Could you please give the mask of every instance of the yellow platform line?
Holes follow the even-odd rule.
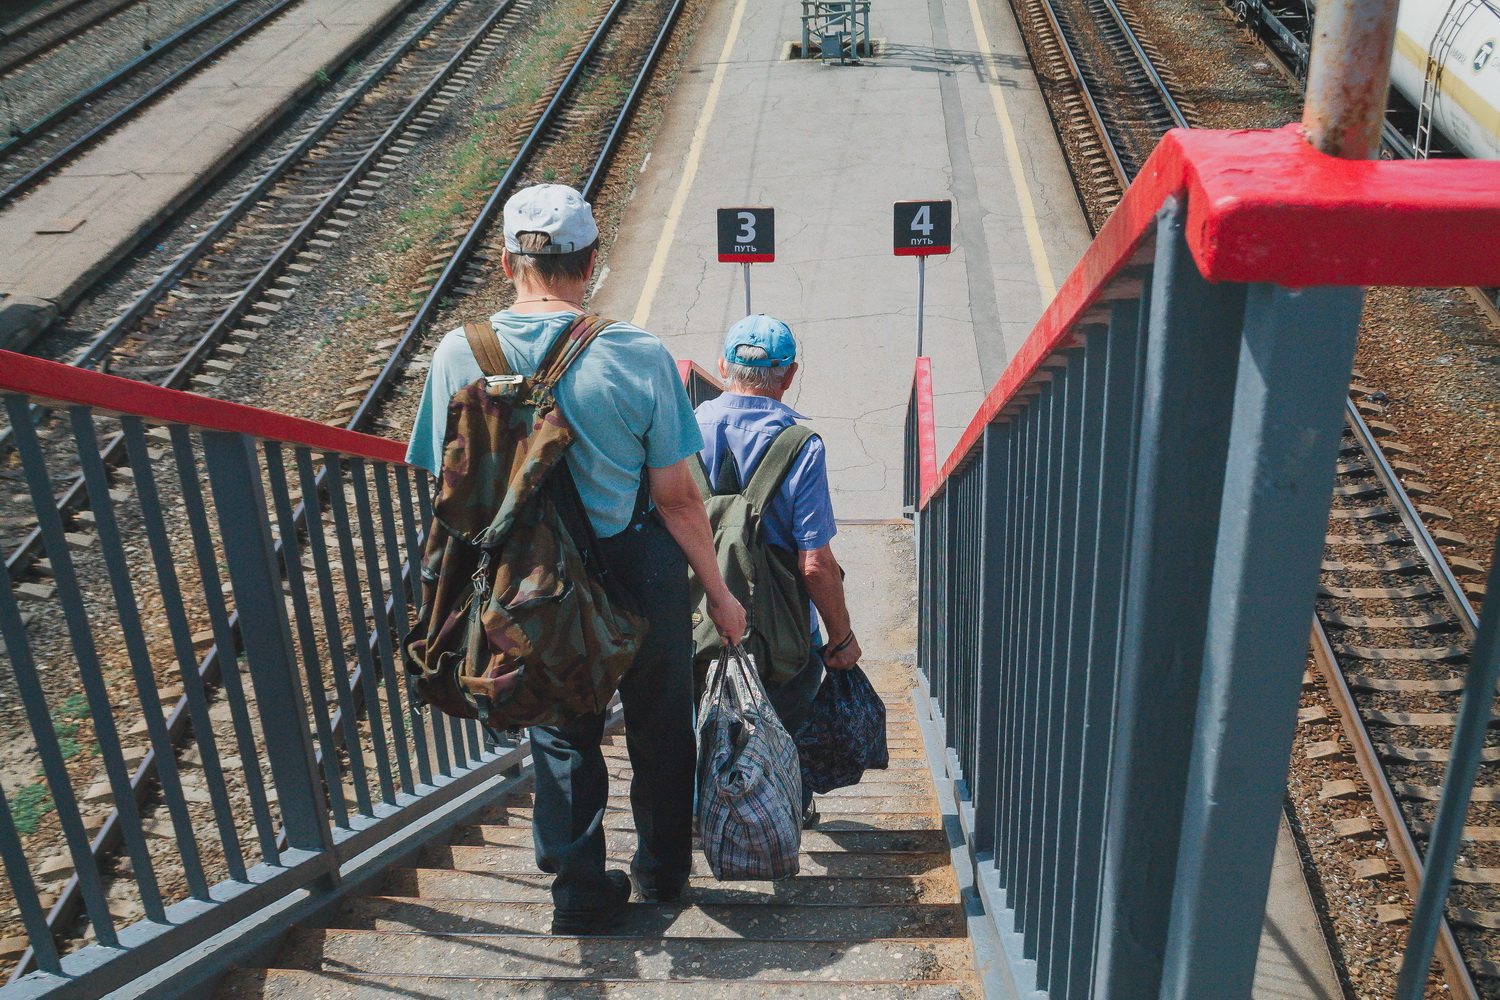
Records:
[[[1044,307],[1055,297],[1056,289],[1039,223],[1037,211],[1023,167],[1019,142],[1000,83],[1001,79],[977,0],[967,0],[979,48],[986,62],[989,78],[987,85],[1001,129],[1019,209]]]
[[[703,150],[747,4],[747,0],[737,0],[719,61],[698,119],[679,183],[668,209],[665,224],[649,267],[637,306],[631,322],[638,327],[645,327],[655,296],[665,271],[668,254],[674,242],[676,230],[697,172]]]

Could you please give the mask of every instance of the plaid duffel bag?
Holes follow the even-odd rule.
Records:
[[[719,880],[777,880],[798,874],[801,830],[801,776],[797,745],[782,725],[762,685],[752,659],[740,646],[731,646],[709,668],[706,688],[699,708],[698,791],[698,821],[703,849],[712,874]]]

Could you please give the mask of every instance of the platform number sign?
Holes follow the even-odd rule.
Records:
[[[893,227],[894,254],[901,256],[922,256],[951,253],[951,234],[952,202],[945,201],[897,201],[894,206]]]
[[[769,207],[746,207],[742,208],[721,208],[717,210],[718,255],[719,262],[736,263],[774,262],[774,209]]]

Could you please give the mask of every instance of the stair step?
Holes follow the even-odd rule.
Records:
[[[776,941],[733,939],[674,938],[669,947],[643,947],[640,939],[603,937],[589,938],[494,934],[442,935],[330,929],[293,931],[279,962],[282,967],[367,973],[498,978],[548,976],[556,980],[608,978],[751,980],[889,981],[948,980],[960,977],[973,958],[968,940],[883,939],[859,941]]]
[[[224,977],[218,1000],[391,1000],[395,997],[419,997],[425,1000],[606,1000],[964,1000],[972,994],[951,981],[856,983],[805,983],[709,982],[693,979],[659,980],[639,982],[610,981],[572,982],[545,979],[526,981],[407,975],[370,976],[277,969],[263,970],[236,970]]]
[[[934,811],[906,813],[884,813],[830,814],[823,816],[817,828],[817,832],[834,832],[848,830],[888,831],[908,831],[942,829],[941,817]],[[477,818],[480,824],[530,828],[534,810],[524,806],[499,805],[486,810]],[[608,810],[604,820],[606,830],[634,833],[635,827],[632,813],[628,810]]]
[[[938,852],[948,848],[947,834],[941,830],[909,830],[905,831],[863,830],[838,831],[821,829],[803,831],[801,845],[804,852],[890,853]],[[529,847],[533,844],[530,826],[487,825],[466,827],[457,830],[451,842],[455,846],[512,846]]]
[[[932,787],[928,784],[913,792],[908,789],[906,795],[877,795],[851,796],[834,794],[817,796],[817,810],[823,817],[836,816],[867,816],[871,813],[937,813],[939,799],[933,798]],[[630,807],[630,798],[622,789],[610,789],[609,810],[623,810]],[[531,808],[531,792],[512,798],[517,808]]]
[[[872,938],[961,938],[967,933],[963,909],[955,904],[841,905],[772,904],[760,903],[680,905],[629,903],[619,924],[610,929],[610,936],[650,939],[713,938],[853,940]],[[380,896],[355,898],[333,923],[334,928],[380,931],[411,931],[429,934],[548,934],[554,910],[550,902],[512,902],[454,899],[424,899]]]
[[[689,902],[702,905],[752,903],[842,904],[848,906],[905,903],[952,903],[958,900],[956,882],[946,873],[930,875],[883,878],[801,876],[779,881],[720,882],[710,877],[691,879],[686,897]],[[386,894],[435,898],[521,902],[550,902],[551,875],[540,874],[480,872],[406,868],[391,870],[382,887]]]
[[[888,854],[855,854],[844,852],[803,852],[800,874],[872,877],[920,875],[945,869],[951,862],[950,855],[945,851],[940,853]],[[513,872],[536,873],[533,849],[528,845],[478,847],[456,846],[436,846],[422,849],[419,865],[428,868],[451,868],[468,871]],[[634,851],[618,849],[626,845],[617,843],[606,856],[613,867],[627,868]],[[711,874],[701,854],[695,854],[690,875],[706,876]]]

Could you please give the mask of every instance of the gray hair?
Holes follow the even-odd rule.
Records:
[[[785,376],[787,368],[755,366],[728,361],[727,365],[729,378],[731,385],[737,384],[754,390],[767,391],[780,388]],[[754,345],[739,345],[734,352],[736,357],[745,360],[755,360],[767,358],[770,354],[765,348]]]

